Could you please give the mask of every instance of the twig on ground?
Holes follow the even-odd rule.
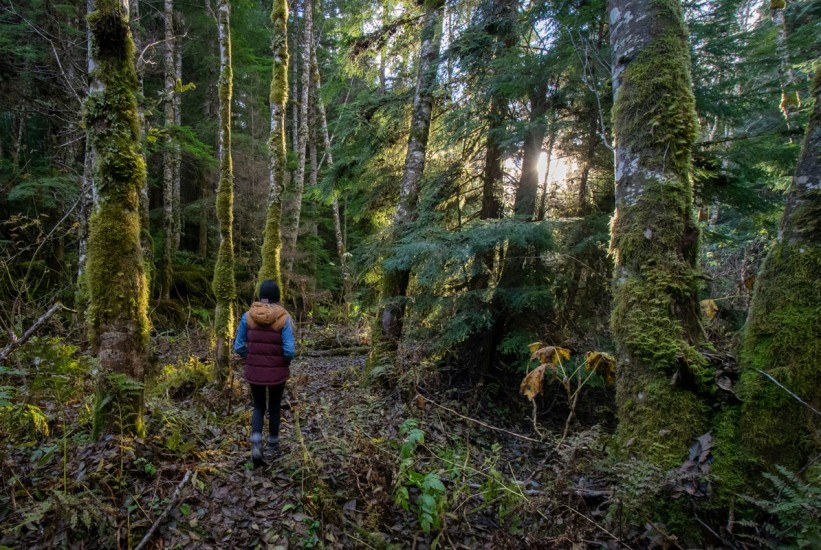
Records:
[[[183,487],[191,477],[192,471],[188,470],[182,480],[177,486],[168,505],[162,513],[157,519],[143,538],[135,550],[142,550],[148,543],[159,526],[175,505],[179,497],[179,495]]]
[[[490,425],[479,420],[468,417],[454,410],[443,405],[439,404],[420,394],[417,394],[417,401],[420,397],[425,401],[469,421],[476,423],[490,429],[508,434],[509,435],[529,441],[537,443],[542,443],[542,441],[537,439],[531,438],[527,436],[513,432],[497,427]]]
[[[57,302],[44,314],[34,322],[34,324],[18,339],[12,335],[12,340],[0,352],[0,361],[3,361],[32,336],[56,311],[64,307],[60,302]]]

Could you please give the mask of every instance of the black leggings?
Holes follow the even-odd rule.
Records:
[[[266,407],[269,412],[269,434],[278,438],[280,425],[280,408],[285,384],[284,382],[278,385],[269,386],[254,384],[250,384],[254,407],[251,421],[252,429],[252,433],[261,433],[262,431],[265,413]],[[266,387],[268,395],[267,406],[266,405]]]

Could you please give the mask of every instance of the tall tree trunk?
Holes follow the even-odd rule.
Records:
[[[286,271],[290,279],[293,280],[293,268],[297,251],[297,245],[305,180],[305,171],[308,136],[308,118],[311,90],[311,52],[313,44],[313,0],[303,0],[303,40],[301,56],[302,65],[300,106],[296,172],[292,187],[293,191],[293,203],[285,233],[286,239],[284,246],[286,251],[287,265]]]
[[[182,24],[179,12],[172,18],[174,37],[174,89],[172,97],[173,117],[173,123],[177,129],[181,126],[182,74]],[[179,250],[181,240],[182,228],[181,189],[181,150],[179,137],[172,142],[173,159],[172,164],[173,199],[172,203],[174,216],[173,220],[174,236],[174,251]]]
[[[411,126],[398,203],[391,230],[393,241],[398,238],[415,218],[419,192],[419,184],[424,171],[431,119],[441,40],[444,1],[435,0],[426,3],[422,30],[416,87],[411,117]],[[410,276],[409,270],[395,270],[384,268],[380,303],[382,308],[378,321],[380,329],[374,330],[370,361],[371,367],[391,358],[389,355],[396,350],[401,335],[405,308],[405,298]]]
[[[533,220],[536,213],[536,201],[538,190],[538,164],[547,127],[544,118],[548,108],[547,87],[547,82],[539,84],[530,91],[530,123],[523,146],[522,170],[514,201],[514,214],[521,222],[529,222]],[[508,250],[499,286],[508,288],[520,286],[527,263],[526,257],[531,255],[526,248],[519,247],[511,244]],[[495,322],[501,322],[507,315],[501,311],[496,316]],[[497,299],[497,311],[502,308]]]
[[[738,434],[730,442],[741,440],[743,447],[765,465],[781,464],[801,471],[821,450],[821,425],[818,414],[800,403],[765,375],[771,376],[816,410],[821,410],[821,286],[818,275],[821,270],[821,132],[821,65],[817,65],[813,93],[815,102],[781,222],[779,234],[764,263],[756,282],[749,315],[743,338],[741,361],[742,371],[738,394],[744,399]]]
[[[347,253],[342,230],[339,203],[336,191],[333,195],[332,210],[337,251],[340,264],[340,269],[343,286],[343,299],[348,308],[352,301],[352,287],[353,283],[347,262]],[[331,141],[327,121],[326,111],[321,96],[321,81],[317,59],[316,48],[312,49],[311,68],[315,91],[318,122],[321,128],[324,148],[324,159],[328,166],[333,170],[334,163],[331,146]]]
[[[140,143],[144,145],[148,127],[145,114],[144,77],[146,63],[142,56],[142,28],[140,22],[140,0],[130,0],[129,9],[130,18],[129,23],[135,47],[137,77],[138,81],[137,92],[137,112],[140,123]],[[143,253],[147,283],[150,292],[155,269],[154,260],[154,244],[150,229],[150,198],[147,177],[140,191],[141,243]]]
[[[786,0],[770,0],[771,19],[776,28],[776,52],[779,62],[779,79],[782,93],[780,107],[790,133],[790,143],[794,139],[792,133],[796,128],[795,116],[800,108],[800,99],[790,61],[787,40],[787,31],[784,11],[786,7]]]
[[[529,126],[525,139],[523,149],[522,171],[514,202],[514,214],[525,220],[532,220],[536,212],[536,200],[538,192],[538,164],[547,127],[544,118],[548,108],[547,87],[547,81],[536,86],[530,93],[530,117]]]
[[[87,276],[90,304],[88,312],[90,336],[104,376],[100,378],[94,426],[95,434],[115,426],[124,432],[144,436],[142,383],[147,359],[149,324],[147,316],[148,297],[140,239],[140,190],[146,178],[146,168],[140,145],[140,123],[137,113],[136,93],[138,82],[135,66],[135,51],[128,23],[128,4],[122,0],[88,0],[92,55],[89,94],[86,104],[86,123],[95,155],[94,178],[100,203],[91,216],[88,247]]]
[[[162,257],[158,280],[159,284],[159,298],[168,301],[173,277],[173,258],[175,245],[174,180],[174,147],[175,141],[171,127],[174,123],[174,100],[176,83],[175,76],[174,36],[173,13],[173,0],[164,0],[164,53],[163,57],[164,79],[164,101],[163,108],[166,132],[163,156],[163,230],[164,236]]]
[[[547,201],[549,193],[548,186],[551,165],[554,146],[557,135],[555,124],[548,124],[547,134],[548,133],[546,148],[546,160],[545,173],[543,177],[543,186],[536,218],[539,221],[543,221],[547,214]]]
[[[273,0],[271,18],[273,25],[272,43],[273,67],[270,94],[271,112],[270,116],[269,159],[269,183],[268,206],[262,249],[262,264],[258,277],[259,282],[268,279],[275,280],[282,290],[281,263],[281,227],[282,195],[284,188],[286,169],[285,113],[288,96],[288,71],[289,57],[287,41],[288,0]]]
[[[217,375],[220,381],[224,381],[228,371],[230,344],[234,321],[233,303],[236,298],[236,287],[234,271],[234,251],[232,230],[233,216],[234,187],[231,144],[232,61],[231,54],[230,23],[230,0],[219,0],[217,7],[217,27],[219,39],[220,73],[218,89],[220,102],[219,123],[219,156],[220,166],[219,183],[216,199],[216,214],[219,231],[219,246],[212,285],[216,303],[215,320],[215,331],[217,347]]]
[[[611,249],[615,262],[611,326],[618,349],[617,403],[619,419],[618,436],[620,443],[641,457],[665,468],[682,462],[693,439],[706,431],[706,408],[694,392],[714,377],[696,348],[700,336],[697,295],[700,280],[697,265],[699,232],[692,213],[691,148],[698,133],[692,89],[687,32],[678,0],[660,3],[650,0],[609,0],[614,108],[616,207],[611,236]]]

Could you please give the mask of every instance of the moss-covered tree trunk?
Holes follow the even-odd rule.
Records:
[[[821,265],[821,63],[816,72],[813,92],[815,103],[788,197],[777,240],[770,251],[757,278],[743,341],[741,359],[742,373],[738,391],[743,401],[738,438],[744,448],[768,465],[781,464],[799,470],[821,452],[821,418],[807,406],[800,403],[785,390],[788,389],[817,411],[821,410]],[[785,387],[779,387],[768,375]]]
[[[619,419],[618,438],[625,450],[665,468],[682,461],[693,438],[707,431],[705,406],[695,392],[710,376],[696,347],[700,335],[696,292],[699,286],[698,253],[699,232],[692,213],[691,148],[698,133],[691,82],[687,32],[678,0],[609,0],[614,106],[616,209],[611,231],[611,249],[615,262],[611,326],[618,348],[617,402]]]
[[[100,378],[95,418],[95,433],[116,427],[124,432],[144,435],[142,383],[147,359],[149,323],[147,317],[147,292],[140,238],[140,192],[146,177],[146,168],[140,145],[140,122],[137,114],[135,52],[128,21],[128,5],[118,0],[89,0],[89,23],[92,56],[89,93],[85,109],[85,119],[95,156],[94,179],[97,188],[98,204],[91,216],[87,263],[87,282],[90,300],[88,313],[90,334],[103,374]]]
[[[437,73],[442,30],[444,4],[443,0],[428,0],[425,4],[425,11],[421,35],[417,79],[411,118],[411,125],[397,208],[392,225],[392,241],[401,236],[408,226],[416,217],[420,181],[424,171],[433,104],[433,95],[437,81]],[[387,362],[391,363],[401,335],[405,308],[405,299],[410,277],[409,269],[390,269],[386,267],[383,274],[380,304],[381,310],[372,337],[371,354],[369,358],[369,366]]]
[[[292,188],[293,194],[292,203],[287,216],[288,223],[284,227],[284,246],[286,253],[286,273],[293,282],[293,268],[297,253],[297,245],[301,216],[302,202],[305,184],[305,171],[309,133],[309,111],[311,92],[311,52],[313,48],[314,37],[313,30],[313,0],[303,0],[303,19],[301,59],[302,72],[301,77],[301,93],[299,105],[299,124],[297,148],[297,164]]]
[[[175,13],[172,18],[174,37],[174,88],[172,97],[173,123],[176,128],[180,128],[182,123],[181,118],[181,107],[182,95],[181,91],[182,81],[182,38],[183,33],[181,29],[182,23],[180,13]],[[173,219],[174,251],[179,250],[182,232],[181,183],[181,148],[179,139],[174,139],[172,146],[173,150],[172,169],[173,193],[172,202],[174,215]]]
[[[286,145],[285,128],[286,104],[288,97],[288,71],[289,57],[287,41],[288,0],[274,0],[271,15],[273,25],[272,42],[273,68],[270,92],[271,111],[270,116],[270,134],[268,143],[269,153],[269,183],[268,206],[262,249],[262,264],[258,277],[259,282],[272,278],[282,289],[281,264],[281,220],[282,200],[286,171]]]
[[[212,285],[216,303],[215,320],[215,330],[217,349],[217,375],[220,380],[224,380],[228,371],[230,344],[234,323],[233,303],[236,297],[236,288],[234,270],[234,253],[232,229],[233,217],[234,186],[231,147],[232,60],[231,55],[230,20],[230,0],[219,0],[216,13],[219,42],[220,66],[220,74],[218,86],[219,100],[219,129],[218,134],[220,171],[216,202],[216,211],[219,233],[219,246]]]
[[[163,109],[166,129],[165,142],[165,148],[163,152],[163,250],[158,277],[160,299],[167,301],[170,297],[170,292],[173,276],[173,256],[175,251],[174,170],[176,140],[174,139],[172,127],[175,121],[174,102],[176,80],[175,75],[175,58],[173,12],[173,0],[164,0],[164,47],[163,58],[164,80],[164,100]]]

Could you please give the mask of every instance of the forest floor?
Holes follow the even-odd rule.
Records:
[[[282,453],[255,470],[250,465],[249,438],[250,398],[237,363],[226,388],[208,381],[208,340],[197,333],[159,335],[155,344],[161,366],[146,389],[148,436],[142,440],[109,435],[95,441],[89,437],[89,396],[94,385],[89,372],[76,394],[53,404],[42,398],[37,404],[49,425],[32,436],[19,435],[1,444],[0,548],[505,548],[622,548],[633,533],[614,533],[604,527],[606,515],[616,513],[608,483],[597,475],[605,461],[607,435],[601,425],[577,426],[565,440],[560,438],[566,412],[556,412],[555,430],[535,435],[527,406],[515,411],[493,404],[499,388],[442,383],[442,373],[418,366],[391,375],[389,384],[364,384],[362,373],[366,358],[353,330],[327,327],[305,332],[285,393],[281,434]]]

